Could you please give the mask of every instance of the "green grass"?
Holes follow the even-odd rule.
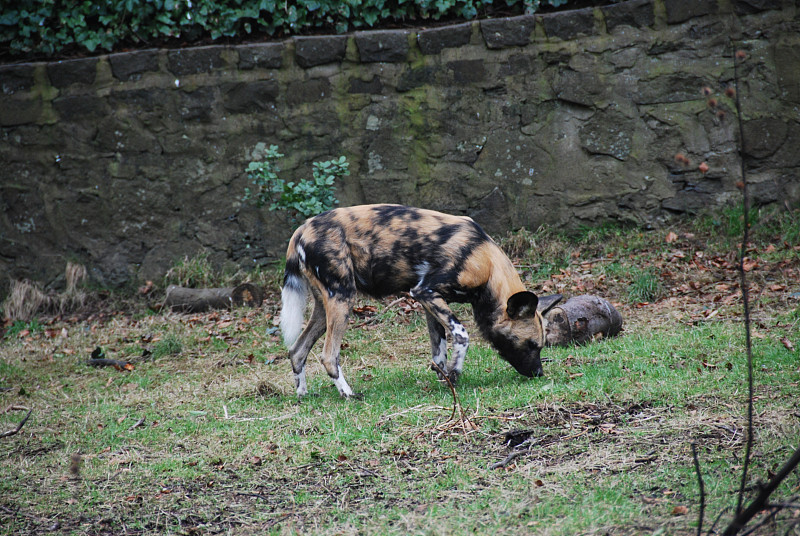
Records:
[[[19,434],[0,439],[0,534],[39,534],[58,524],[56,533],[171,534],[581,534],[695,534],[699,500],[690,446],[697,442],[706,485],[707,529],[713,517],[736,503],[745,431],[746,368],[743,329],[738,308],[722,304],[730,290],[714,290],[720,280],[731,286],[737,275],[707,274],[670,253],[680,246],[691,259],[695,246],[716,259],[715,242],[670,244],[648,238],[651,247],[634,251],[611,246],[639,241],[643,231],[620,229],[576,242],[553,234],[517,237],[517,256],[541,263],[546,256],[525,249],[531,240],[568,247],[552,282],[571,292],[591,281],[595,292],[617,299],[626,322],[622,336],[582,346],[546,349],[545,378],[521,378],[480,339],[471,320],[465,323],[474,337],[456,394],[472,429],[453,416],[453,396],[428,368],[429,348],[424,317],[376,302],[375,321],[348,331],[342,356],[345,375],[364,400],[342,400],[314,356],[310,357],[309,396],[298,402],[284,348],[270,329],[276,305],[202,315],[117,315],[110,319],[63,324],[42,322],[45,328],[21,337],[18,331],[0,341],[0,404],[31,407],[32,417]],[[797,351],[790,351],[780,340],[800,341],[797,305],[768,285],[783,284],[767,266],[752,279],[766,290],[755,300],[756,431],[750,484],[766,479],[790,455],[800,439],[797,399],[800,381]],[[644,307],[626,296],[636,266],[658,265],[666,298]],[[87,367],[84,362],[98,345],[111,357],[135,362],[132,372]],[[491,468],[514,451],[503,443],[506,433],[527,430],[531,446],[503,467]],[[776,501],[796,496],[800,478],[795,472],[776,493]],[[755,534],[785,533],[796,508]],[[13,428],[24,415],[22,411],[0,413],[0,432]],[[696,276],[702,290],[683,290],[683,273]],[[784,248],[783,269],[798,270],[793,250]],[[456,306],[456,314],[466,321],[472,313],[467,306]],[[758,260],[769,264],[777,254],[764,252]],[[76,453],[80,461],[77,473],[71,469]],[[612,260],[597,263],[598,252]]]

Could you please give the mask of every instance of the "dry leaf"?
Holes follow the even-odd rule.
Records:
[[[795,348],[794,345],[788,338],[784,337],[780,339],[780,341],[784,346],[785,348],[791,352],[795,352]]]
[[[671,231],[666,235],[665,242],[668,243],[672,243],[674,242],[678,239],[678,235]]]
[[[688,510],[687,506],[679,505],[674,507],[672,511],[672,515],[676,516],[688,514]]]

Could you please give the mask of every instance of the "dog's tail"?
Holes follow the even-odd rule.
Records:
[[[287,259],[282,290],[282,307],[280,315],[280,326],[284,342],[287,348],[291,347],[299,336],[303,328],[304,313],[306,308],[308,295],[308,286],[300,268],[301,261],[297,248],[292,246],[296,241],[293,239],[290,243]]]

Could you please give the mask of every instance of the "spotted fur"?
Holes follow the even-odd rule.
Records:
[[[471,303],[480,332],[518,372],[528,377],[542,375],[540,352],[545,342],[545,330],[537,296],[526,290],[511,262],[490,237],[472,219],[397,205],[365,205],[332,210],[311,218],[296,230],[289,243],[282,298],[281,326],[292,364],[299,396],[307,394],[305,364],[312,345],[326,332],[321,361],[343,396],[354,396],[342,373],[339,358],[341,343],[357,294],[381,297],[407,291],[425,308],[430,336],[433,362],[454,384],[459,378],[469,343],[467,331],[448,306],[449,302]],[[303,330],[304,310],[310,293],[313,305],[311,316]],[[451,360],[446,362],[448,332],[452,339]]]

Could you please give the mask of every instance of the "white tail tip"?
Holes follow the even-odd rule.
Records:
[[[282,307],[280,317],[280,326],[284,342],[287,348],[291,347],[302,332],[303,326],[304,314],[307,302],[306,287],[303,281],[295,277],[289,277],[286,282],[282,290]]]

